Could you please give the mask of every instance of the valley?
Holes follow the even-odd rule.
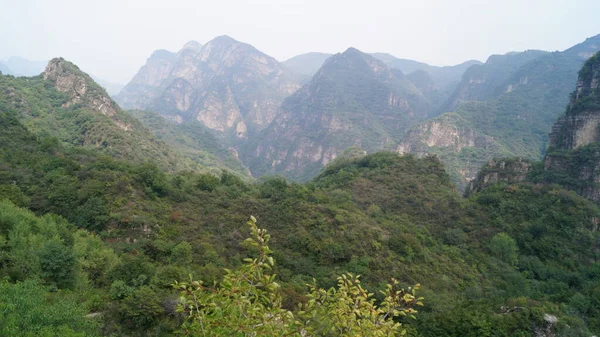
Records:
[[[489,56],[485,62],[470,60],[451,66],[439,66],[349,47],[336,53],[308,52],[281,62],[251,45],[223,34],[204,43],[191,40],[177,51],[155,50],[123,89],[99,81],[63,57],[54,58],[43,65],[16,57],[0,64],[0,336],[6,336],[327,336],[537,336],[593,336],[600,333],[600,130],[600,34],[562,51],[529,50]]]

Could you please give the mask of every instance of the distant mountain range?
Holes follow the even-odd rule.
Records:
[[[187,44],[177,53],[161,50],[154,53],[129,84],[115,98],[124,107],[130,109],[143,109],[155,111],[173,122],[182,123],[196,120],[213,130],[227,143],[234,144],[247,139],[255,132],[263,129],[271,123],[284,99],[300,87],[300,78],[282,66],[278,61],[247,44],[239,42],[227,36],[220,36],[203,45],[193,41]]]
[[[379,60],[354,48],[350,48],[344,52],[328,58],[309,83],[284,101],[278,115],[268,129],[264,132],[255,148],[243,152],[253,174],[259,175],[271,172],[284,173],[297,179],[306,179],[316,174],[322,166],[335,159],[337,155],[350,146],[356,146],[371,152],[386,148],[392,148],[410,126],[419,121],[425,120],[431,108],[430,103],[417,87],[406,78],[401,71],[392,69]]]
[[[310,53],[298,56],[282,63],[246,44],[222,35],[204,45],[192,40],[176,53],[165,50],[156,50],[132,80],[115,98],[124,108],[154,111],[176,124],[199,122],[209,129],[227,146],[233,147],[254,175],[281,173],[299,179],[306,179],[349,146],[358,146],[370,151],[386,148],[393,149],[409,127],[437,114],[440,107],[452,93],[448,86],[458,83],[462,74],[473,61],[452,67],[437,67],[414,61],[397,59],[385,54],[369,55],[352,48],[341,54]],[[390,68],[389,63],[400,65],[406,69]]]
[[[435,154],[443,160],[451,175],[461,188],[466,187],[467,182],[473,179],[483,164],[494,157],[518,156],[526,159],[541,160],[547,144],[548,135],[552,125],[563,111],[568,102],[569,93],[577,80],[577,73],[584,61],[600,49],[600,34],[561,52],[528,51],[503,55],[492,55],[485,64],[472,66],[465,73],[462,80],[442,109],[449,112],[416,126],[409,131],[398,147],[398,152],[410,152],[418,155]]]
[[[418,71],[422,71],[427,72],[439,87],[442,92],[452,91],[461,78],[466,69],[475,64],[481,64],[481,62],[474,60],[467,61],[455,66],[446,66],[442,67],[429,65],[425,63],[412,60],[399,58],[387,53],[372,53],[371,55],[385,63],[389,68],[399,69],[405,74],[409,74]],[[326,59],[334,54],[312,52],[293,57],[283,62],[284,66],[297,73],[308,77],[312,77],[324,63]]]
[[[596,36],[563,52],[527,51],[490,56],[486,62],[468,61],[455,66],[439,67],[382,53],[367,54],[352,48],[341,54],[311,53],[299,55],[281,63],[247,44],[223,35],[203,45],[192,40],[176,53],[163,50],[154,52],[130,83],[115,98],[125,108],[153,111],[176,124],[200,123],[226,148],[233,149],[253,175],[280,174],[299,180],[308,179],[350,146],[369,152],[385,149],[414,153],[420,156],[434,153],[442,159],[459,188],[463,189],[485,162],[493,157],[510,155],[539,160],[542,156],[550,127],[567,102],[566,98],[583,62],[600,48],[600,37]]]

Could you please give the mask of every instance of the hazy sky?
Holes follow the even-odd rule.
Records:
[[[127,83],[154,50],[165,49],[176,51],[190,39],[205,43],[215,36],[226,34],[250,44],[279,60],[310,51],[339,52],[351,46],[366,52],[388,52],[398,57],[413,59],[437,65],[455,64],[470,59],[485,60],[490,54],[529,49],[562,50],[600,33],[600,0],[344,0],[53,0],[0,0],[0,60],[16,55],[33,60],[43,60],[61,56],[76,63],[85,71],[114,82]]]

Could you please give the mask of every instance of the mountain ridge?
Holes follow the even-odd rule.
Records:
[[[307,84],[283,102],[278,116],[261,137],[252,147],[244,152],[247,157],[243,158],[256,176],[267,172],[284,174],[305,179],[332,160],[347,147],[356,146],[372,151],[390,146],[394,143],[412,122],[425,118],[429,109],[429,103],[416,87],[400,73],[393,71],[381,61],[352,47],[343,52],[336,54],[328,59]]]

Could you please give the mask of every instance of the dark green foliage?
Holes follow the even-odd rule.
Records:
[[[596,111],[600,110],[600,87],[598,87],[598,81],[600,81],[600,53],[596,53],[595,55],[588,59],[579,72],[579,85],[577,91],[571,94],[571,103],[567,110],[567,115],[571,115],[583,111]],[[592,87],[593,83],[596,83],[596,87]]]
[[[169,122],[159,115],[153,112],[133,110],[129,113],[138,119],[159,139],[185,157],[199,164],[204,168],[218,172],[222,169],[228,169],[246,177],[247,173],[245,168],[239,160],[235,158],[231,152],[219,142],[218,138],[212,134],[210,130],[201,123],[196,121],[192,121],[182,124],[174,124]]]
[[[156,292],[154,292],[150,287],[141,287],[122,300],[119,310],[119,313],[124,326],[133,330],[145,330],[156,324],[159,318],[164,311],[160,304],[160,300]]]
[[[315,277],[324,289],[335,285],[337,276],[349,271],[361,274],[365,288],[379,290],[382,282],[395,276],[403,285],[421,283],[427,302],[417,321],[405,321],[407,329],[422,336],[460,336],[477,332],[486,335],[491,325],[497,336],[530,335],[541,313],[552,313],[582,331],[596,332],[600,327],[597,296],[598,272],[597,232],[593,231],[593,218],[600,216],[597,206],[554,186],[506,185],[492,186],[466,200],[459,197],[439,159],[380,153],[357,158],[341,158],[325,168],[319,176],[305,185],[290,183],[281,178],[268,178],[259,184],[249,184],[235,174],[225,172],[217,176],[183,172],[171,175],[154,165],[117,160],[86,150],[66,146],[47,138],[39,139],[25,128],[12,113],[0,112],[0,183],[2,196],[12,199],[40,214],[52,212],[62,215],[78,227],[94,230],[99,236],[76,230],[61,217],[47,215],[40,218],[7,202],[0,202],[0,271],[12,281],[47,278],[38,257],[45,246],[71,248],[76,259],[73,291],[80,301],[102,312],[103,332],[117,335],[170,334],[179,324],[173,308],[174,294],[166,285],[189,274],[208,283],[222,279],[223,267],[236,268],[247,253],[240,245],[247,231],[243,224],[251,213],[272,233],[277,269],[285,294],[286,307],[291,308],[306,300],[304,285]],[[490,253],[490,244],[499,232],[512,236],[518,249],[518,260],[498,258]],[[526,308],[519,312],[501,313],[502,306]]]
[[[424,126],[434,123],[442,124],[442,129],[456,129],[459,133],[458,142],[462,142],[463,146],[443,145],[439,147],[427,145],[428,134],[422,132],[422,125],[415,127],[417,131],[411,130],[403,141],[420,152],[436,154],[444,163],[448,172],[462,191],[467,185],[467,180],[474,178],[480,168],[488,161],[496,157],[520,157],[527,160],[541,160],[546,149],[549,132],[569,101],[568,97],[577,81],[577,73],[585,60],[582,53],[597,52],[600,35],[563,52],[548,53],[536,51],[492,56],[485,64],[473,66],[467,70],[453,97],[442,112],[452,111],[432,120],[424,122]],[[583,106],[594,107],[599,95],[583,95],[580,101],[574,102],[574,95],[569,110],[579,109]]]
[[[55,286],[60,289],[68,288],[73,286],[75,281],[74,278],[76,262],[75,256],[70,247],[54,242],[47,242],[42,248],[39,253],[41,268],[41,276],[46,282]]]

